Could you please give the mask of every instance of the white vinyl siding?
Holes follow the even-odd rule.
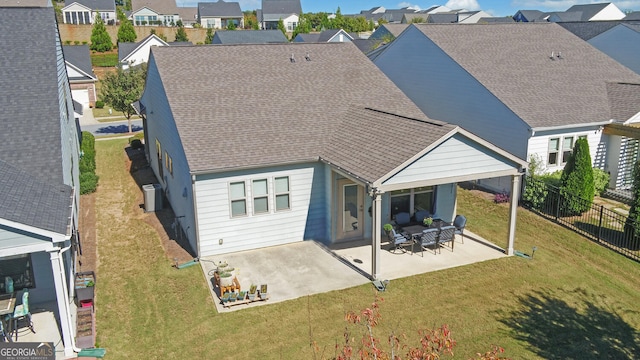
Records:
[[[575,141],[580,138],[586,138],[588,143],[593,166],[599,168],[604,169],[606,149],[606,136],[603,137],[601,128],[597,127],[570,129],[555,132],[549,131],[536,133],[536,135],[529,140],[528,160],[533,155],[543,162],[546,168],[544,172],[554,172],[562,169],[564,165],[561,158],[568,154],[563,154],[564,149],[563,145],[568,146],[569,142],[564,140],[572,138],[570,152],[575,144]],[[553,147],[556,142],[551,140],[557,138],[557,156],[551,154],[556,152]],[[550,160],[551,157],[558,159],[554,164]]]
[[[296,242],[311,239],[322,241],[326,240],[328,211],[328,190],[325,185],[325,165],[317,163],[255,170],[198,176],[196,182],[196,195],[200,246],[201,256],[213,255]],[[279,178],[288,178],[290,210],[286,211],[274,211],[273,201],[278,202],[274,198],[273,193],[269,193],[269,213],[254,214],[254,192],[253,181],[268,179],[268,189],[281,189],[273,183]],[[232,217],[230,211],[230,191],[228,186],[232,183],[246,183],[247,216]]]
[[[143,44],[137,48],[125,58],[121,62],[123,69],[127,69],[131,66],[140,65],[140,64],[148,62],[152,45],[153,46],[165,46],[167,45],[156,38],[151,37]]]
[[[383,184],[397,184],[415,181],[435,180],[445,178],[466,176],[477,173],[477,179],[492,173],[506,171],[513,169],[514,164],[501,157],[496,155],[489,149],[480,146],[462,135],[457,134],[447,140],[387,180]]]

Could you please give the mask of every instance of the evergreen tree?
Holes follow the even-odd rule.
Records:
[[[178,20],[176,24],[178,28],[175,34],[175,41],[178,42],[188,42],[189,40],[188,38],[182,22],[181,20]]]
[[[135,30],[132,24],[129,20],[120,21],[122,22],[118,30],[117,37],[117,42],[135,42],[137,37]]]
[[[207,44],[211,44],[213,39],[213,29],[211,28],[207,28],[206,37],[204,43]]]
[[[640,158],[635,164],[633,168],[633,192],[634,198],[629,211],[629,215],[626,221],[624,228],[626,238],[631,241],[629,249],[636,250],[640,249]]]
[[[306,34],[310,33],[311,29],[311,23],[305,16],[301,17],[297,27],[294,30],[291,38],[294,39],[298,34],[302,33]]]
[[[566,164],[561,177],[560,193],[564,196],[563,209],[567,215],[581,214],[589,209],[594,198],[595,190],[592,165],[587,139],[578,139],[574,146],[573,152],[570,156]]]
[[[91,42],[90,49],[95,51],[102,52],[110,51],[113,47],[112,41],[107,31],[103,21],[99,13],[96,16],[96,20],[93,27],[91,37]]]
[[[287,35],[286,32],[286,29],[282,18],[280,18],[277,25],[277,28],[282,31],[286,38]]]
[[[157,36],[161,39],[166,42],[168,42],[168,40],[166,36],[162,34],[157,33],[155,29],[152,28],[149,33]]]

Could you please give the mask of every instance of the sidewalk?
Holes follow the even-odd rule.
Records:
[[[86,125],[97,125],[101,123],[94,118],[93,113],[93,109],[91,108],[85,108],[84,110],[83,108],[83,113],[79,120],[81,126]]]

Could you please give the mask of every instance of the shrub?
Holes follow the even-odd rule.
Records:
[[[80,41],[76,40],[74,41],[74,45],[79,45],[80,43]]]
[[[599,196],[603,192],[607,189],[610,179],[610,174],[602,169],[593,168],[593,175],[595,190],[595,195]]]
[[[65,42],[65,45],[70,45],[71,44],[71,40],[65,40],[64,44]]]
[[[578,139],[575,144],[573,151],[566,164],[562,174],[560,192],[565,199],[562,204],[562,210],[568,215],[574,215],[581,214],[589,209],[594,198],[595,190],[592,165],[587,139]]]
[[[89,132],[83,131],[82,134],[81,147],[82,155],[79,162],[79,166],[80,174],[79,178],[80,182],[80,194],[86,194],[91,193],[96,190],[98,183],[98,177],[95,173],[95,137]]]
[[[104,107],[104,102],[100,100],[97,100],[95,104],[95,107],[99,109],[105,108]]]
[[[494,201],[496,203],[504,203],[509,202],[510,198],[510,195],[506,192],[503,192],[495,194]]]
[[[546,200],[548,194],[547,183],[539,177],[527,176],[524,181],[525,181],[525,186],[524,191],[522,197],[524,204],[528,207],[537,210],[542,210],[544,204]]]

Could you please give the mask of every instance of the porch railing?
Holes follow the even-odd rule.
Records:
[[[640,237],[634,235],[637,224],[625,214],[607,208],[602,205],[597,205],[576,196],[562,194],[558,188],[547,184],[542,181],[529,176],[525,176],[522,206],[548,219],[571,229],[593,241],[636,261],[640,261]],[[580,213],[571,210],[577,208],[588,209]]]

